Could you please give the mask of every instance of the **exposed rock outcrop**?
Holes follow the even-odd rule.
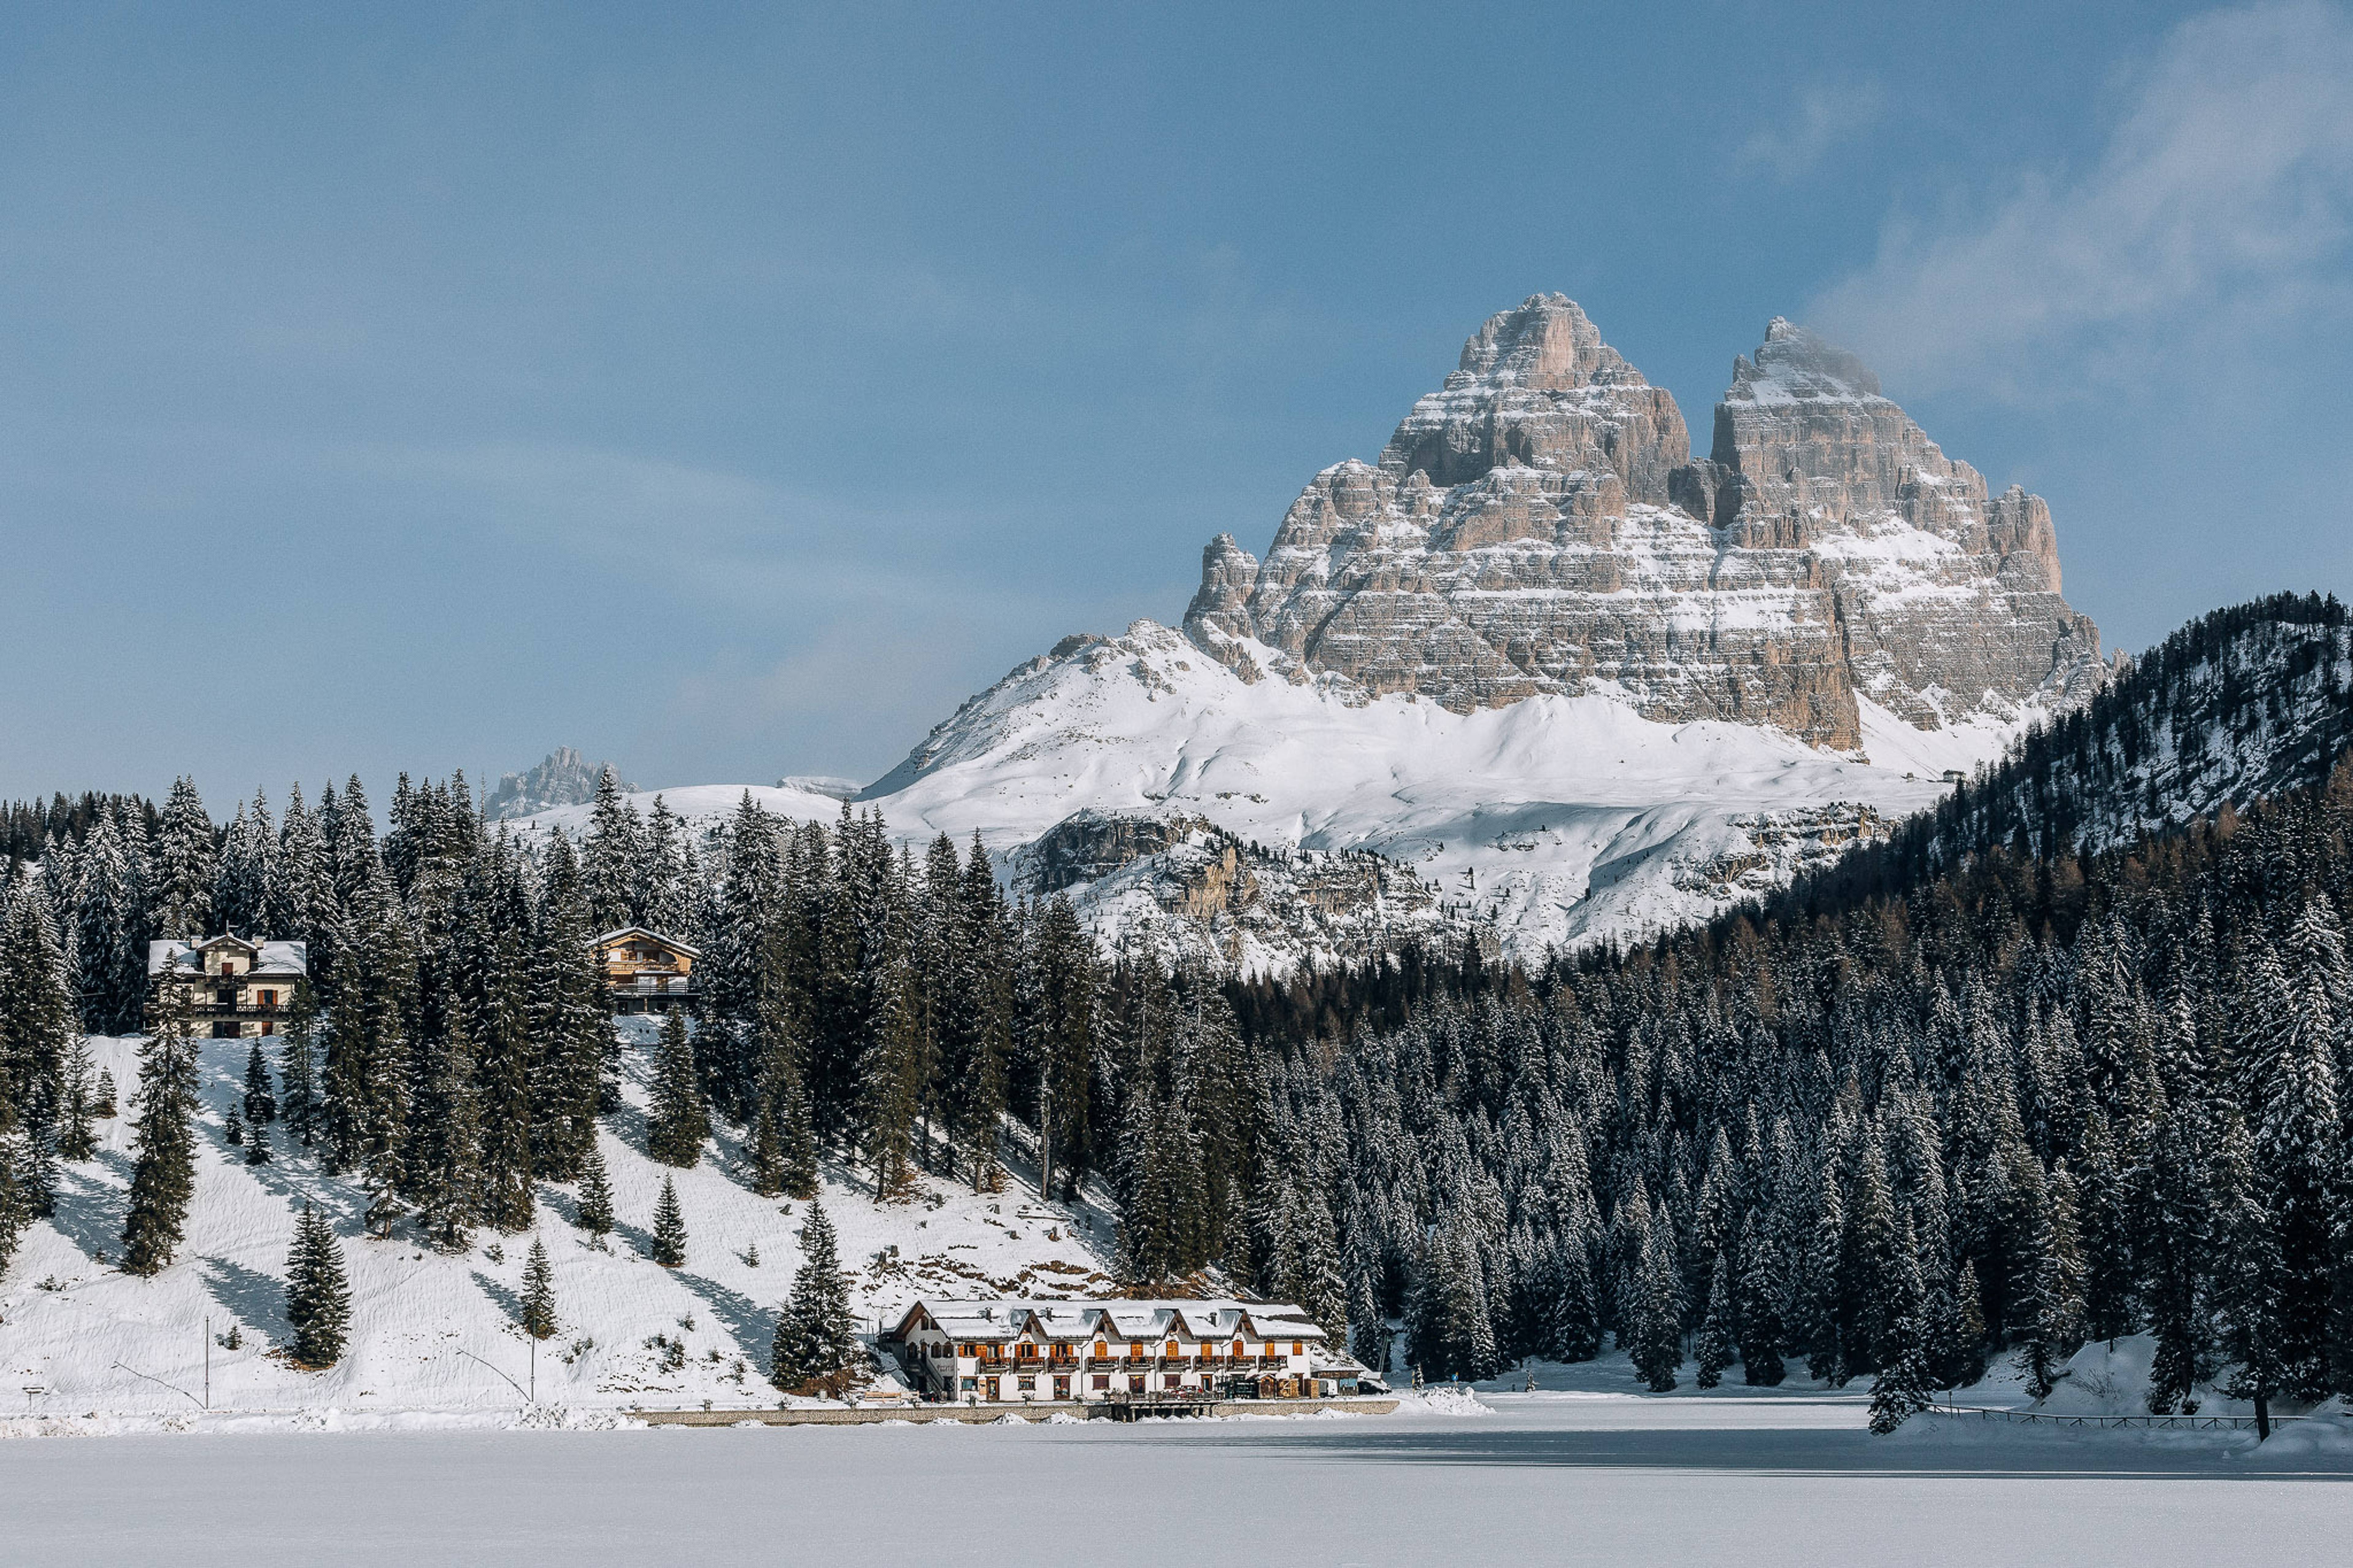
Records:
[[[1419,401],[1373,466],[1352,460],[1323,471],[1288,511],[1262,563],[1222,535],[1205,551],[1203,579],[1184,623],[1193,641],[1246,679],[1334,677],[1362,697],[1413,692],[1461,712],[1546,693],[1623,692],[1648,718],[1766,723],[1834,750],[1861,744],[1860,695],[1924,730],[2068,696],[2100,679],[2096,628],[2061,599],[2054,533],[2044,503],[2019,489],[1991,499],[1976,470],[1945,457],[1852,355],[1778,319],[1718,407],[1711,458],[1694,463],[1680,410],[1606,343],[1573,301],[1550,294],[1493,317],[1471,339],[1442,389]]]
[[[607,763],[589,763],[571,746],[559,747],[527,773],[503,774],[497,786],[483,798],[483,812],[491,820],[513,820],[528,817],[554,807],[584,804],[595,798],[599,780],[613,764]],[[616,780],[623,793],[634,791],[637,785]]]

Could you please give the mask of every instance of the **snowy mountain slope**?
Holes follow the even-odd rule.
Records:
[[[1119,637],[1073,637],[967,702],[899,769],[865,792],[902,838],[978,834],[1020,886],[1040,888],[1033,845],[1082,807],[1103,817],[1200,821],[1245,843],[1286,852],[1374,851],[1428,885],[1427,900],[1390,899],[1389,930],[1427,930],[1430,909],[1491,919],[1515,952],[1650,931],[1704,917],[1939,799],[1945,768],[1966,768],[1998,752],[2010,730],[1992,720],[1922,732],[1864,702],[1864,753],[1828,753],[1774,729],[1708,721],[1674,724],[1645,719],[1614,695],[1546,696],[1464,713],[1401,695],[1367,701],[1324,683],[1245,682],[1176,630],[1141,621]],[[1180,900],[1137,896],[1146,866],[1131,875],[1063,881],[1108,937],[1151,918],[1184,915]],[[802,820],[829,820],[840,804],[806,792],[728,785],[663,791],[670,809],[708,823],[733,809],[746,789],[767,809]],[[1250,968],[1286,963],[1309,945],[1223,910],[1202,916],[1217,952]],[[576,833],[586,826],[586,807],[535,818]]]
[[[2283,595],[2201,616],[2125,668],[2089,702],[2030,729],[2000,764],[1961,786],[1935,810],[1906,824],[1885,843],[1797,892],[1808,900],[1899,889],[1993,846],[2024,844],[2036,854],[2116,848],[2213,813],[2320,783],[2353,738],[2353,620],[2333,596]]]
[[[541,1404],[584,1409],[776,1403],[764,1377],[776,1314],[798,1260],[798,1216],[732,1179],[714,1152],[691,1172],[657,1165],[642,1152],[643,1087],[632,1082],[601,1136],[620,1228],[601,1249],[568,1223],[572,1189],[542,1182],[537,1226],[526,1235],[478,1232],[470,1252],[457,1257],[361,1234],[355,1184],[323,1177],[314,1159],[277,1141],[278,1161],[249,1168],[224,1138],[223,1113],[240,1094],[248,1041],[204,1040],[196,1192],[183,1247],[159,1277],[137,1280],[114,1271],[132,1165],[128,1117],[104,1122],[98,1159],[62,1167],[57,1218],[32,1226],[0,1291],[0,1407],[58,1414],[195,1411],[203,1394],[206,1321],[216,1337],[237,1331],[242,1346],[210,1351],[213,1408],[515,1409],[531,1383],[531,1347],[514,1325],[525,1257],[535,1235],[554,1259],[561,1331],[538,1346],[536,1391]],[[1111,1237],[1106,1215],[1039,1204],[1018,1189],[986,1198],[924,1177],[923,1201],[878,1208],[839,1169],[828,1171],[822,1199],[838,1229],[855,1307],[871,1322],[920,1295],[991,1290],[1102,1294],[1101,1259],[1084,1236]],[[270,1352],[291,1337],[282,1314],[285,1266],[296,1212],[308,1197],[332,1216],[353,1283],[352,1340],[344,1362],[322,1374],[299,1371]],[[663,1175],[674,1175],[691,1235],[686,1267],[666,1270],[644,1253]],[[93,1054],[126,1087],[136,1081],[136,1040],[94,1038]],[[684,1345],[681,1365],[645,1342],[659,1333]]]
[[[1675,401],[1610,349],[1575,303],[1554,294],[1494,315],[1466,344],[1458,368],[1399,423],[1377,460],[1325,468],[1288,511],[1262,561],[1219,535],[1180,628],[1139,619],[1121,637],[1072,636],[970,700],[861,795],[903,839],[979,833],[1018,891],[1068,890],[1107,942],[1139,932],[1250,970],[1349,956],[1489,922],[1512,952],[1639,936],[1710,915],[1779,886],[1939,799],[1947,778],[1995,759],[2026,724],[2073,707],[2105,680],[2094,626],[2062,599],[2055,533],[2042,502],[1947,457],[1852,355],[1778,320],[1717,406],[1712,456],[1694,461]],[[835,816],[833,791],[792,779],[754,797],[801,820]],[[667,791],[670,809],[704,821],[734,806],[740,789]],[[1381,856],[1347,876],[1297,856]],[[536,820],[576,827],[586,810],[567,807]]]

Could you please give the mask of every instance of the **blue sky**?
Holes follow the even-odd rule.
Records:
[[[749,6],[18,7],[0,42],[0,795],[95,786],[158,790],[190,770],[214,801],[291,778],[516,769],[568,742],[650,784],[882,772],[964,697],[1067,632],[1178,616],[1215,532],[1258,549],[1313,471],[1378,446],[1482,317],[1539,289],[1569,292],[1704,434],[1733,359],[1784,313],[1849,341],[1947,450],[2052,500],[2072,600],[2132,648],[2211,605],[2284,586],[2353,589],[2344,393],[2353,328],[2353,16],[2316,3],[2216,11],[2168,5],[1201,7]]]

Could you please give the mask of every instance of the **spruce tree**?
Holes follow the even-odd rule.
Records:
[[[288,1028],[280,1049],[279,1113],[290,1137],[306,1149],[314,1145],[323,1124],[316,1047],[316,1007],[308,983],[298,980],[293,988]]]
[[[772,1348],[770,1381],[783,1392],[801,1392],[837,1377],[854,1366],[859,1352],[847,1281],[840,1269],[835,1232],[820,1203],[810,1203],[801,1235],[803,1258],[777,1324]]]
[[[522,931],[510,929],[496,933],[485,944],[478,1002],[470,1026],[477,1059],[478,1113],[481,1133],[479,1160],[480,1176],[479,1212],[481,1222],[510,1235],[530,1227],[534,1215],[533,1100],[531,1090],[533,1049],[526,1005]]]
[[[593,942],[595,931],[583,909],[579,879],[568,841],[559,836],[549,845],[539,902],[539,925],[529,955],[528,1008],[534,1049],[529,1086],[534,1167],[539,1174],[558,1181],[574,1180],[594,1133],[615,1037]]]
[[[1732,1261],[1728,1254],[1719,1254],[1713,1273],[1706,1314],[1694,1346],[1698,1366],[1694,1380],[1701,1388],[1715,1388],[1721,1383],[1723,1373],[1739,1359],[1736,1340],[1734,1310],[1729,1280]]]
[[[576,1222],[581,1228],[600,1241],[613,1231],[615,1221],[612,1198],[605,1161],[599,1145],[592,1142],[583,1159],[579,1187]]]
[[[2213,1215],[2219,1256],[2215,1289],[2215,1307],[2221,1335],[2221,1352],[2232,1368],[2224,1390],[2232,1396],[2253,1403],[2260,1439],[2269,1437],[2270,1403],[2286,1388],[2290,1371],[2284,1353],[2280,1280],[2284,1268],[2266,1181],[2256,1168],[2253,1140],[2234,1116],[2224,1129],[2215,1162]]]
[[[2039,1400],[2049,1395],[2062,1365],[2084,1343],[2083,1264],[2076,1218],[2076,1186],[2063,1163],[2052,1173],[2035,1240],[2036,1267],[2019,1360],[2031,1393]]]
[[[19,876],[0,901],[0,1097],[13,1097],[23,1129],[39,1152],[35,1204],[45,1215],[50,1208],[47,1164],[51,1152],[64,1154],[61,1123],[71,1091],[68,1082],[79,1035],[69,969],[44,883],[37,878]]]
[[[552,1265],[543,1241],[534,1237],[526,1260],[521,1300],[521,1325],[524,1332],[536,1340],[552,1338],[558,1325]]]
[[[265,1127],[278,1119],[278,1108],[259,1037],[256,1037],[248,1051],[244,1080],[241,1108],[248,1125]]]
[[[1924,1347],[1922,1327],[1916,1319],[1906,1319],[1894,1327],[1888,1359],[1874,1379],[1870,1400],[1869,1429],[1876,1436],[1891,1434],[1907,1419],[1928,1407],[1934,1386]]]
[[[193,942],[208,934],[216,858],[213,827],[190,778],[176,779],[159,824],[151,903],[153,927],[164,938]]]
[[[698,1163],[712,1129],[684,1015],[674,1010],[665,1019],[652,1093],[648,1138],[648,1152],[659,1163],[688,1169]]]
[[[117,1088],[111,1069],[103,1068],[100,1071],[92,1115],[100,1120],[111,1120],[119,1113]]]
[[[1637,1295],[1633,1314],[1630,1349],[1634,1368],[1653,1393],[1672,1392],[1683,1359],[1681,1336],[1681,1283],[1664,1216],[1650,1226],[1641,1248],[1635,1284]]]
[[[872,1174],[876,1202],[897,1202],[911,1194],[914,1169],[912,1157],[922,1093],[923,1068],[931,1048],[931,1012],[902,941],[899,941],[883,968],[879,1030],[861,1064],[859,1110],[863,1152]]]
[[[672,1178],[666,1176],[655,1208],[651,1256],[656,1262],[667,1268],[680,1268],[686,1262],[688,1237],[686,1224]]]
[[[91,1160],[97,1151],[92,1121],[95,1115],[99,1090],[93,1080],[92,1061],[87,1039],[77,1031],[67,1058],[63,1099],[56,1136],[56,1152],[60,1159],[77,1163]]]
[[[285,1313],[295,1332],[290,1352],[293,1363],[309,1370],[323,1370],[340,1360],[345,1347],[350,1321],[350,1292],[340,1246],[324,1216],[306,1203],[300,1215],[289,1262]]]
[[[141,1047],[141,1082],[137,1099],[139,1115],[133,1128],[136,1156],[123,1234],[123,1272],[151,1276],[169,1263],[179,1244],[195,1184],[194,1118],[197,1106],[197,1050],[190,1033],[185,993],[177,986],[160,987],[154,1034]]]
[[[1755,1211],[1744,1219],[1738,1253],[1742,1264],[1737,1305],[1738,1341],[1746,1384],[1756,1386],[1778,1386],[1786,1375],[1782,1304],[1786,1298],[1785,1276],[1774,1230],[1758,1223]]]
[[[438,1038],[427,1038],[419,1060],[405,1164],[420,1226],[438,1248],[453,1254],[469,1246],[470,1227],[481,1215],[482,1184],[480,1094],[475,1084],[470,1033],[462,1006],[450,1014]]]

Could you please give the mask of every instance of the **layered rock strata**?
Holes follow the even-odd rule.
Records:
[[[1374,465],[1350,460],[1319,473],[1285,516],[1263,562],[1224,535],[1211,542],[1184,628],[1196,644],[1245,679],[1324,679],[1363,698],[1409,692],[1462,712],[1544,694],[1621,693],[1647,718],[1767,724],[1834,751],[1862,744],[1861,698],[1926,731],[1959,719],[2010,719],[2029,702],[2063,700],[2100,679],[2096,628],[2062,599],[2054,534],[2045,503],[2016,487],[1994,498],[1974,468],[1945,456],[1855,357],[1779,319],[1717,405],[1711,457],[1694,462],[1678,406],[1608,345],[1577,305],[1557,294],[1535,297],[1483,324],[1442,388],[1416,403]]]

